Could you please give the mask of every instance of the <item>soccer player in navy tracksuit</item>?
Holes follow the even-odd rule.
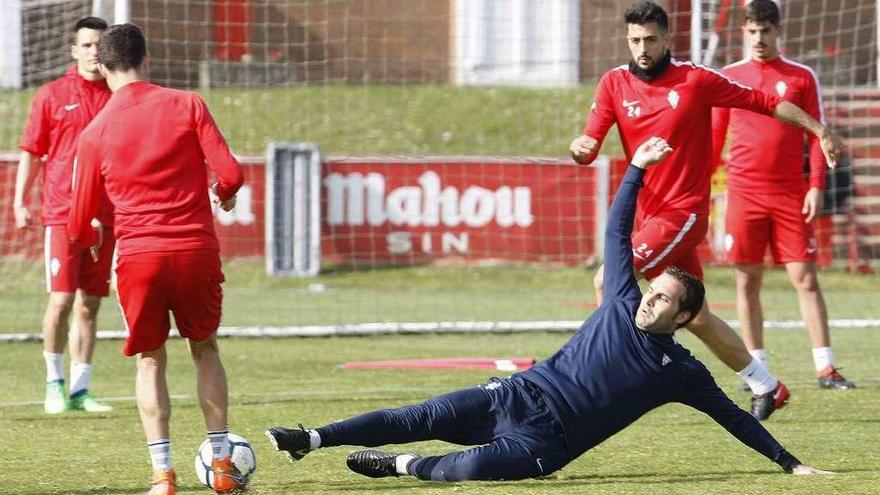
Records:
[[[293,462],[316,448],[346,445],[373,446],[435,440],[476,447],[439,456],[420,456],[369,450],[355,452],[347,457],[348,468],[370,477],[411,475],[420,479],[444,481],[475,480],[512,480],[544,476],[556,471],[656,407],[672,402],[684,403],[709,415],[738,439],[788,471],[798,474],[827,474],[804,464],[784,449],[751,415],[735,405],[717,386],[707,368],[672,338],[675,330],[686,325],[702,306],[704,291],[700,280],[672,266],[654,280],[643,297],[633,274],[631,235],[637,195],[645,168],[661,160],[673,149],[662,139],[654,137],[639,146],[610,210],[605,247],[605,301],[555,355],[526,371],[504,379],[492,378],[487,384],[436,397],[418,405],[375,411],[311,430],[273,427],[266,434],[278,450],[285,451]]]

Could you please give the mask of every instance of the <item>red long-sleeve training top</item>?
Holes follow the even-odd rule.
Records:
[[[71,176],[78,137],[110,98],[111,93],[104,79],[89,82],[77,72],[77,66],[73,65],[63,76],[42,86],[36,93],[32,102],[29,117],[19,144],[20,149],[38,157],[46,155],[43,183],[41,195],[43,225],[67,224],[72,199]],[[112,211],[105,203],[96,216],[102,222],[108,224],[112,223]]]
[[[778,191],[806,191],[807,183],[803,178],[805,133],[808,137],[810,170],[809,187],[824,188],[825,182],[826,162],[817,138],[798,127],[761,115],[736,109],[716,108],[713,113],[713,134],[714,154],[717,160],[720,156],[729,126],[731,135],[730,158],[727,164],[728,177],[727,184],[730,189],[766,193]],[[816,75],[809,67],[780,57],[768,62],[747,59],[725,67],[722,72],[736,81],[775,95],[800,107],[818,121],[825,124],[819,85]]]
[[[103,110],[80,136],[74,172],[74,194],[68,229],[71,241],[84,246],[94,245],[97,234],[90,224],[104,190],[114,207],[114,231],[120,256],[144,252],[201,249],[219,249],[208,192],[206,162],[218,179],[217,195],[223,200],[233,197],[244,181],[241,169],[202,99],[194,93],[159,87],[140,80],[124,86],[115,92]]]
[[[625,65],[607,72],[600,80],[588,120],[583,133],[599,141],[600,146],[611,125],[616,123],[628,159],[631,159],[636,148],[652,136],[662,137],[675,149],[662,164],[648,169],[644,181],[645,185],[638,199],[639,216],[643,218],[668,209],[685,210],[704,215],[709,212],[710,180],[713,169],[712,140],[712,107],[736,107],[771,115],[781,100],[775,96],[751,88],[733,81],[712,69],[689,62],[680,62],[673,58],[665,71],[651,81],[643,81],[630,72]]]

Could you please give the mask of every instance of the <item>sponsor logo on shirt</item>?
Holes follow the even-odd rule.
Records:
[[[672,107],[674,109],[676,109],[680,99],[680,95],[675,90],[671,90],[668,94],[667,99],[669,103]]]
[[[775,89],[779,97],[784,97],[785,94],[787,90],[787,84],[783,81],[779,80],[781,81],[776,82]]]
[[[71,111],[79,107],[79,103],[71,103],[73,104],[68,104],[63,107],[65,111]]]
[[[627,117],[639,117],[641,113],[641,109],[638,105],[640,100],[627,101],[625,98],[622,103],[623,107],[627,110]]]

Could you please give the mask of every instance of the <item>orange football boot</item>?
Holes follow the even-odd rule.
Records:
[[[176,495],[176,475],[173,469],[163,470],[154,469],[152,477],[151,487],[145,495]]]
[[[233,465],[231,455],[221,459],[215,459],[212,461],[213,483],[213,488],[216,493],[229,493],[243,487],[242,477],[237,468]]]

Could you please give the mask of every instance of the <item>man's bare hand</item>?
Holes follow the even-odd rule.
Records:
[[[792,474],[799,475],[828,475],[837,474],[833,472],[817,469],[803,464],[798,464],[792,467]]]
[[[213,182],[209,190],[209,194],[211,201],[225,211],[231,211],[235,207],[236,203],[236,197],[234,196],[224,201],[219,198],[217,192],[218,182]]]
[[[89,224],[95,229],[96,233],[97,240],[94,245],[90,246],[89,251],[93,262],[98,263],[99,257],[100,249],[103,243],[103,233],[104,231],[103,224],[94,217]]]
[[[804,222],[808,223],[812,222],[822,209],[822,191],[812,186],[805,195],[802,209],[802,213],[804,216]]]
[[[217,203],[220,207],[222,209],[227,212],[232,210],[235,207],[236,203],[236,198],[234,195],[233,197],[225,201],[219,201],[219,197],[218,199],[218,203]]]
[[[26,206],[13,206],[13,208],[15,223],[16,228],[21,229],[25,229],[29,228],[32,224],[32,216],[29,210]]]
[[[838,161],[842,158],[843,152],[843,143],[840,137],[829,129],[825,127],[819,137],[819,142],[829,168],[834,169],[837,165]]]
[[[570,152],[573,159],[580,164],[585,164],[594,154],[597,150],[598,142],[596,139],[583,135],[581,135],[574,139],[570,144]]]
[[[631,161],[634,166],[644,169],[659,162],[674,150],[663,138],[654,136],[640,145],[636,150]]]

